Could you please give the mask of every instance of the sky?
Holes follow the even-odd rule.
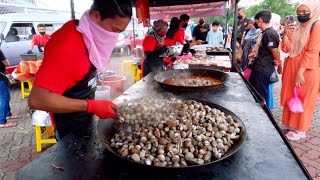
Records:
[[[53,9],[64,11],[70,11],[70,0],[56,0],[52,1],[44,0],[38,0],[40,6],[44,8],[48,8]],[[92,4],[92,0],[74,0],[75,11],[76,11],[78,16],[82,14],[83,14],[83,12],[90,8],[91,4]]]
[[[252,5],[257,4],[263,1],[264,0],[240,0],[239,5],[241,7],[248,7]]]
[[[239,5],[239,7],[249,7],[249,6],[257,4],[263,2],[263,0],[240,0]],[[301,2],[301,0],[291,0],[294,2]]]

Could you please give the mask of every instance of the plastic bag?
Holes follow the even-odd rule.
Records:
[[[288,106],[291,112],[296,113],[300,113],[304,112],[303,105],[301,99],[299,97],[300,92],[300,88],[296,87],[294,89],[294,97],[291,98],[287,103]]]
[[[0,73],[1,75],[5,76],[10,84],[15,84],[16,82],[14,78],[11,74],[5,74],[1,72]]]
[[[278,76],[276,71],[274,70],[270,78],[270,84],[272,84],[278,82],[279,80]]]
[[[252,70],[250,68],[246,68],[243,72],[244,73],[244,77],[248,80],[249,80]]]
[[[51,119],[48,112],[39,110],[36,110],[32,115],[32,123],[33,125],[42,126],[52,126]]]

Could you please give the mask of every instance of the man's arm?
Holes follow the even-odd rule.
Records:
[[[2,60],[2,62],[6,68],[7,67],[10,66],[10,62],[6,59],[4,60]]]
[[[10,63],[6,58],[2,51],[0,49],[0,60],[4,65],[6,67],[10,66]]]
[[[269,48],[271,52],[273,57],[275,67],[276,66],[278,66],[278,68],[277,70],[279,74],[282,74],[282,64],[280,59],[279,44],[280,38],[279,40],[279,36],[274,30],[272,31],[266,31],[263,36],[262,41],[265,46]]]
[[[278,48],[272,48],[270,49],[274,58],[274,62],[276,66],[281,66],[280,54]]]
[[[110,101],[104,100],[86,100],[74,99],[70,98],[51,92],[44,88],[34,85],[31,92],[28,100],[28,104],[30,108],[35,109],[47,111],[53,113],[64,113],[81,112],[85,112],[92,113],[96,115],[101,119],[113,118],[114,119],[117,117],[115,113],[114,109],[118,108],[118,106]]]
[[[29,51],[32,51],[34,46],[34,43],[32,41],[29,48]]]
[[[35,36],[34,34],[29,48],[28,53],[32,53],[32,52],[34,45],[38,45],[38,39],[37,41],[38,38],[36,37],[40,37],[39,36],[35,34]]]
[[[270,49],[274,58],[274,64],[278,67],[277,70],[278,74],[282,74],[282,62],[281,64],[279,49],[277,48],[274,48]]]
[[[73,99],[51,92],[48,90],[44,88],[42,88],[36,85],[34,85],[30,94],[28,101],[30,108],[35,109],[47,111],[54,113],[64,113],[79,112],[83,112],[87,111],[87,104],[86,100]]]

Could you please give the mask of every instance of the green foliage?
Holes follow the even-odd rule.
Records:
[[[295,11],[298,5],[299,4],[291,2],[291,0],[265,0],[259,4],[250,6],[247,10],[246,14],[248,18],[252,18],[255,14],[261,10],[269,10],[274,13],[279,14],[281,17],[281,21],[283,22],[284,21],[286,16],[289,15],[295,15]],[[223,26],[226,22],[226,16],[214,16],[212,17],[206,17],[206,23],[210,24],[214,21],[219,21]],[[234,20],[234,10],[230,10],[229,13],[229,19],[228,24],[229,26],[233,26]],[[199,18],[194,18],[193,21],[198,22]]]
[[[216,16],[206,17],[206,23],[211,24],[212,24],[212,22],[216,21],[220,22],[222,26],[226,24],[227,15],[226,17],[226,15],[224,16]],[[231,26],[233,25],[234,19],[234,13],[235,12],[231,11],[229,13],[229,18],[228,25]],[[191,19],[195,22],[198,22],[199,18],[193,18]]]
[[[298,4],[293,3],[289,0],[280,0],[282,1],[276,0],[264,0],[264,1],[257,5],[250,6],[247,10],[246,15],[250,18],[254,16],[258,11],[263,10],[269,10],[274,13],[278,14],[281,16],[281,20],[282,22],[284,21],[286,16],[289,15],[295,15],[295,11],[297,7]]]

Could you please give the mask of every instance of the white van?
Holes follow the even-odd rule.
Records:
[[[70,19],[68,16],[64,16],[47,14],[34,14],[15,13],[11,14],[6,14],[0,15],[0,47],[4,54],[10,62],[11,67],[7,68],[10,74],[16,66],[22,60],[20,56],[21,54],[25,54],[28,50],[30,46],[33,35],[38,33],[37,26],[39,24],[46,24],[46,33],[51,34],[61,27],[62,25]],[[33,52],[38,54],[38,50],[37,46],[34,46]]]

